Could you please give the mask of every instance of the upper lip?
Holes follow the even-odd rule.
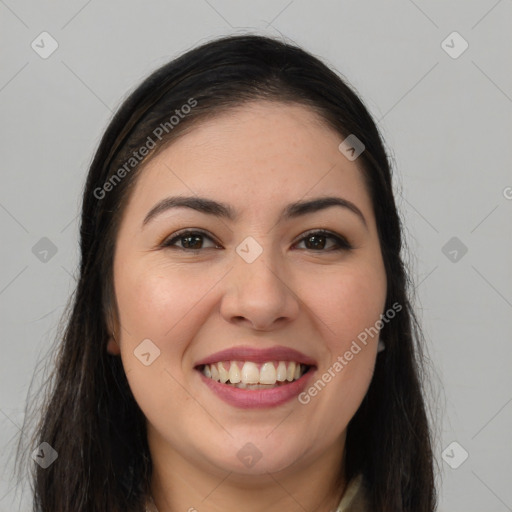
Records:
[[[316,366],[316,361],[308,356],[294,349],[283,346],[276,346],[269,348],[262,349],[249,346],[239,346],[223,350],[212,354],[196,362],[195,366],[199,366],[208,364],[217,363],[221,361],[251,361],[257,363],[262,363],[270,361],[292,361],[311,366]]]

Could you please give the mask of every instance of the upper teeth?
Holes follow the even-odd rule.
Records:
[[[276,382],[292,381],[298,379],[305,372],[306,366],[299,363],[281,361],[277,362],[269,361],[259,365],[251,361],[240,362],[238,361],[229,361],[203,365],[203,374],[207,377],[225,384],[228,380],[231,384],[243,383],[241,384],[276,384]]]

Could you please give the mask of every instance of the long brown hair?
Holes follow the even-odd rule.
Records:
[[[71,299],[54,372],[47,387],[33,446],[45,441],[58,452],[58,460],[45,470],[33,463],[34,512],[113,512],[142,511],[152,472],[143,415],[130,390],[120,358],[107,353],[106,345],[117,310],[113,288],[113,257],[117,230],[126,204],[144,162],[197,122],[248,101],[261,99],[302,104],[311,108],[344,138],[353,133],[366,147],[359,158],[373,205],[388,283],[386,310],[396,303],[402,306],[400,313],[380,330],[387,349],[379,355],[371,385],[361,405],[348,426],[344,469],[347,478],[363,473],[373,512],[434,512],[436,501],[432,439],[422,381],[424,363],[422,334],[410,303],[410,284],[403,260],[403,233],[393,193],[391,168],[380,134],[367,109],[346,81],[315,57],[296,46],[266,37],[244,35],[223,37],[195,48],[157,70],[140,84],[121,105],[103,135],[89,170],[83,196],[80,230],[81,259],[76,289]],[[132,166],[127,164],[139,148],[151,146],[148,155]],[[169,117],[177,110],[185,113],[175,125]],[[194,102],[193,108],[179,109]]]

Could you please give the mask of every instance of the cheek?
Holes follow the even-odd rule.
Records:
[[[148,394],[157,399],[170,391],[179,395],[179,383],[183,383],[191,362],[186,350],[211,313],[208,304],[209,295],[220,277],[211,272],[198,272],[174,268],[165,265],[143,262],[136,264],[119,266],[115,275],[116,283],[116,291],[122,328],[121,353],[124,368],[135,395],[140,394],[142,400],[147,401]],[[159,355],[150,366],[144,366],[135,355],[141,342],[147,339],[151,340],[159,350]]]
[[[304,299],[312,309],[319,321],[317,325],[324,334],[333,355],[343,353],[354,339],[367,329],[375,325],[384,309],[386,296],[386,281],[384,271],[378,265],[349,268],[322,277],[316,276],[314,281],[304,292]]]
[[[117,277],[117,283],[116,290],[122,324],[132,337],[153,337],[162,343],[183,329],[182,324],[186,324],[188,315],[193,315],[194,307],[206,293],[210,285],[207,279],[195,279],[189,275],[185,276],[183,272],[146,268],[142,270],[120,271]]]
[[[358,409],[370,385],[376,362],[377,335],[373,338],[367,335],[364,342],[360,336],[376,324],[385,307],[386,289],[385,271],[377,264],[362,266],[334,274],[317,282],[314,293],[308,293],[308,305],[314,308],[314,315],[318,320],[316,324],[321,334],[327,353],[320,366],[314,379],[301,398],[302,402],[313,411],[315,416],[322,419],[316,427],[315,432],[318,437],[329,439],[336,437],[345,428]]]
[[[147,417],[152,421],[158,422],[158,417],[162,412],[162,407],[172,397],[173,407],[186,407],[187,397],[181,391],[181,386],[184,380],[183,357],[188,341],[199,324],[194,312],[200,309],[194,307],[208,289],[204,279],[200,287],[192,286],[190,280],[178,272],[163,271],[150,265],[120,265],[116,277],[116,291],[122,328],[121,356],[128,382],[135,399]],[[150,339],[156,348],[149,344],[150,364],[146,365],[135,355],[141,353],[139,347],[142,341]]]
[[[170,375],[166,374],[166,369],[181,380],[181,363],[184,343],[180,341],[180,321],[186,314],[186,306],[179,280],[174,279],[171,287],[169,281],[149,267],[142,269],[136,265],[120,265],[115,274],[116,291],[121,329],[121,339],[120,350],[125,372],[135,397],[139,403],[151,406],[151,402],[158,399],[169,384]],[[151,354],[145,358],[146,353]]]

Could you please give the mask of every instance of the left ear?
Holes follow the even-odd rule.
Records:
[[[120,348],[118,343],[112,334],[110,336],[107,343],[107,352],[111,354],[112,355],[120,355]]]
[[[120,332],[119,326],[115,316],[109,308],[106,318],[106,326],[109,332],[109,336],[106,347],[107,352],[112,355],[120,355],[121,352],[119,343],[115,335],[116,332]]]

